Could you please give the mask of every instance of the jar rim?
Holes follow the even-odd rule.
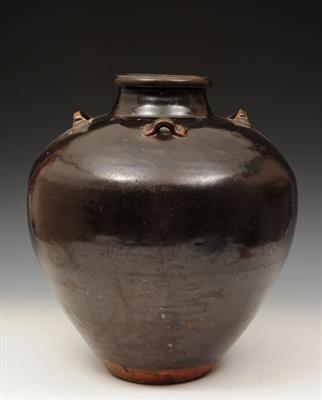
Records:
[[[162,87],[166,88],[177,87],[185,87],[189,88],[194,87],[204,87],[212,85],[211,79],[205,76],[195,75],[186,75],[164,74],[155,74],[133,73],[127,73],[125,74],[117,74],[114,78],[114,82],[117,86],[124,87]]]

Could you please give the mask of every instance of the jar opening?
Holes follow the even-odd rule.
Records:
[[[198,87],[203,87],[210,86],[212,82],[208,77],[196,75],[182,75],[160,74],[144,74],[135,73],[131,74],[120,74],[116,75],[114,79],[114,83],[118,86],[123,87],[147,87],[154,88],[152,87],[173,88],[185,87],[189,88]]]

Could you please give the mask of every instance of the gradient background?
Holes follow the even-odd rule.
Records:
[[[174,394],[178,398],[201,392],[228,398],[319,398],[321,371],[321,267],[322,224],[321,211],[321,141],[321,26],[317,10],[304,3],[299,7],[265,6],[261,2],[226,5],[212,1],[162,1],[155,2],[71,3],[13,4],[2,9],[1,28],[1,111],[1,212],[0,216],[1,276],[1,398],[104,398],[139,394],[140,399]],[[32,162],[45,145],[70,126],[72,113],[79,109],[90,115],[97,115],[110,111],[118,91],[112,84],[112,76],[119,72],[176,73],[204,74],[213,78],[213,87],[208,90],[209,101],[215,115],[232,115],[240,106],[247,111],[254,127],[266,135],[286,157],[297,176],[299,195],[299,211],[296,235],[288,260],[256,319],[228,354],[220,369],[202,380],[174,387],[158,389],[125,383],[106,375],[62,312],[50,290],[36,260],[29,240],[26,217],[26,185]]]

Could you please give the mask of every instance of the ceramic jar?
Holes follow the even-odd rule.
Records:
[[[252,128],[245,112],[241,110],[231,117],[214,116],[207,103],[206,88],[210,83],[209,78],[198,76],[129,74],[116,76],[115,82],[119,87],[119,95],[111,114],[91,118],[80,112],[75,113],[72,127],[51,143],[36,160],[30,176],[28,198],[30,230],[35,251],[67,314],[94,351],[111,373],[127,380],[144,383],[174,383],[198,378],[207,373],[245,329],[255,314],[265,293],[277,276],[288,254],[295,226],[297,202],[295,178],[287,162],[270,141]]]

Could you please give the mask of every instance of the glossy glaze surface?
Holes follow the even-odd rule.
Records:
[[[238,337],[252,319],[267,289],[275,279],[287,256],[294,231],[296,216],[296,184],[293,174],[285,160],[267,139],[243,123],[246,119],[232,119],[213,116],[207,103],[204,86],[173,84],[161,88],[152,81],[150,87],[127,85],[123,78],[118,100],[111,114],[91,119],[79,117],[74,126],[49,145],[36,161],[30,176],[28,195],[30,228],[35,250],[67,313],[98,356],[105,362],[127,369],[150,371],[190,369],[215,363]],[[144,135],[144,126],[153,123],[157,117],[170,119],[170,123],[150,136]],[[184,127],[186,134],[183,138],[176,136],[171,124]]]

